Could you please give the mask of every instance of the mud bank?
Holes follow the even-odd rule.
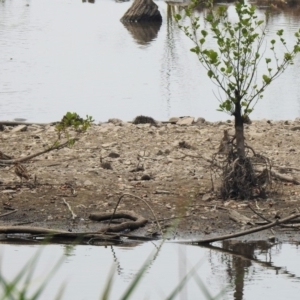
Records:
[[[173,118],[168,122],[158,122],[156,126],[145,124],[136,125],[113,118],[107,123],[95,124],[86,132],[81,134],[73,147],[60,149],[37,157],[24,164],[31,176],[30,180],[21,184],[11,165],[0,168],[1,178],[0,194],[1,200],[0,215],[14,210],[14,213],[0,218],[0,226],[24,225],[29,226],[42,226],[46,228],[68,230],[73,232],[99,230],[102,225],[89,219],[90,214],[96,212],[111,212],[119,199],[124,193],[134,195],[148,202],[159,220],[162,228],[166,231],[177,221],[176,228],[170,230],[169,237],[182,239],[203,238],[230,233],[250,228],[263,219],[248,208],[249,201],[257,211],[273,222],[278,213],[283,217],[288,216],[299,207],[300,186],[289,182],[277,184],[277,193],[257,201],[221,200],[211,189],[210,159],[218,149],[224,129],[228,129],[231,135],[235,132],[231,121],[210,123],[201,118],[196,121],[192,118]],[[255,121],[245,127],[246,143],[260,153],[269,157],[278,172],[288,174],[300,180],[300,165],[299,140],[300,118],[293,121]],[[21,127],[5,126],[0,133],[2,152],[15,158],[24,157],[50,147],[57,138],[54,125],[37,125],[33,124]],[[150,220],[146,226],[137,230],[134,234],[146,235],[158,231],[152,213],[145,204],[132,196],[126,195],[117,209],[132,211]],[[275,228],[275,236],[282,240],[300,240],[298,232],[290,229]],[[252,219],[252,225],[238,223],[229,218],[229,210],[234,210]],[[244,237],[242,239],[265,239],[274,234],[270,230]],[[77,217],[73,220],[70,210],[64,202],[68,203]]]

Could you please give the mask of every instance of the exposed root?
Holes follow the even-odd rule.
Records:
[[[271,174],[272,176],[271,167],[272,167],[269,159],[261,154],[257,154],[251,147],[245,145],[246,151],[245,157],[239,157],[237,153],[236,147],[232,140],[227,148],[229,151],[224,152],[224,151],[214,154],[211,165],[213,187],[214,187],[213,178],[221,177],[220,196],[224,199],[252,199],[256,197],[265,198],[272,186]]]

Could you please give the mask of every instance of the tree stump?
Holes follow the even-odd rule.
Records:
[[[151,0],[135,0],[132,5],[127,11],[121,19],[121,22],[162,22],[162,18],[157,5]]]

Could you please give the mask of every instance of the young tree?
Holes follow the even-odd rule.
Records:
[[[284,48],[285,52],[281,60],[278,58],[275,51],[275,47],[278,42],[277,38],[270,41],[270,48],[273,54],[273,58],[265,57],[264,56],[265,49],[264,44],[266,32],[266,22],[258,19],[255,13],[256,9],[254,6],[246,4],[242,1],[238,1],[235,5],[235,10],[238,17],[238,21],[234,23],[230,21],[228,16],[227,7],[223,6],[219,6],[214,10],[210,1],[209,4],[209,11],[205,18],[205,20],[209,26],[209,30],[201,29],[199,19],[193,12],[193,8],[199,3],[199,0],[193,0],[191,5],[186,9],[186,14],[191,20],[191,26],[178,25],[191,40],[196,45],[190,50],[197,55],[202,66],[207,70],[207,74],[225,95],[225,99],[221,101],[219,108],[220,111],[228,112],[235,117],[235,125],[238,155],[242,157],[245,155],[243,125],[245,118],[252,112],[257,100],[263,97],[263,93],[268,85],[283,73],[288,65],[292,64],[295,56],[300,50],[300,30],[295,33],[296,40],[295,44],[290,51],[287,47],[286,42],[283,36],[283,30],[277,30],[277,37]],[[266,74],[263,74],[261,78],[258,78],[258,65],[264,58],[266,66]],[[216,40],[216,47],[210,48],[207,44],[207,38]],[[178,22],[181,20],[181,15],[174,16]]]
[[[258,100],[262,98],[264,90],[291,65],[295,56],[300,52],[300,29],[295,34],[295,43],[291,49],[288,48],[283,34],[283,30],[278,30],[275,38],[268,43],[265,41],[266,31],[266,20],[259,20],[256,14],[256,9],[254,5],[245,4],[243,0],[239,0],[235,5],[235,10],[237,17],[237,22],[230,21],[226,6],[221,6],[213,7],[212,0],[208,0],[208,7],[203,28],[200,25],[200,19],[194,12],[194,8],[199,4],[199,0],[192,0],[192,4],[184,11],[191,21],[190,27],[181,23],[182,16],[178,14],[174,17],[179,25],[179,27],[194,44],[194,47],[190,50],[197,55],[202,66],[207,70],[207,74],[220,90],[223,97],[220,101],[219,110],[233,115],[235,119],[235,149],[236,157],[240,160],[245,160],[244,122],[252,111]],[[265,64],[266,69],[263,75],[258,75],[258,66],[260,63]],[[279,56],[278,46],[284,49],[282,57]],[[215,41],[215,45],[211,46],[207,42],[208,39]],[[267,46],[271,51],[271,57],[266,56]]]

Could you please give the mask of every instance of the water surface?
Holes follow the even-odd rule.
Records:
[[[124,26],[119,20],[132,3],[109,0],[84,1],[74,0],[0,0],[0,119],[12,120],[16,118],[25,118],[30,121],[43,122],[58,120],[68,111],[75,111],[81,115],[91,114],[97,121],[104,121],[114,116],[128,121],[141,114],[149,115],[159,120],[166,120],[172,116],[191,115],[195,117],[202,116],[211,121],[229,118],[216,110],[218,103],[215,97],[218,93],[195,57],[189,50],[192,44],[178,29],[172,18],[175,8],[162,1],[156,1],[163,18],[163,25],[149,28],[135,28],[131,26]],[[268,89],[263,100],[258,105],[252,118],[291,119],[300,116],[300,86],[298,82],[300,67],[300,59],[297,59],[292,67]],[[293,33],[300,25],[300,19],[290,13],[277,13],[270,18],[268,30],[272,36],[278,28],[285,28],[288,42],[292,39]]]
[[[31,289],[34,290],[42,281],[59,259],[64,256],[64,261],[44,291],[42,299],[53,299],[61,286],[65,285],[64,299],[86,299],[90,300],[98,299],[104,289],[110,271],[114,268],[115,272],[113,287],[110,299],[119,299],[123,294],[145,261],[150,257],[149,265],[139,285],[130,299],[166,299],[177,285],[192,268],[198,264],[195,274],[181,291],[176,299],[206,299],[204,292],[198,285],[199,281],[203,283],[210,294],[214,296],[222,292],[220,299],[299,299],[300,283],[300,250],[298,244],[270,244],[264,241],[247,243],[226,241],[222,243],[216,243],[210,248],[180,245],[169,243],[164,244],[161,250],[157,252],[158,243],[133,244],[129,246],[110,246],[106,247],[88,246],[77,246],[69,252],[64,245],[50,245],[44,246],[30,245],[0,245],[2,258],[1,267],[2,274],[8,279],[12,279],[29,258],[33,256],[39,248],[43,247],[39,261],[34,274]]]

